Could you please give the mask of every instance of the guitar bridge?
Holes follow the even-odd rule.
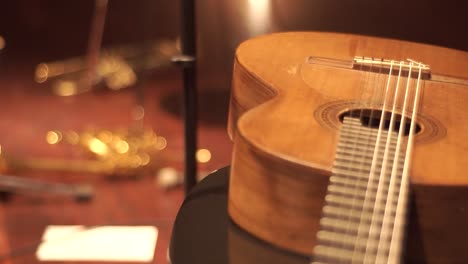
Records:
[[[409,59],[406,61],[389,60],[366,57],[356,57],[352,60],[344,60],[331,58],[319,57],[310,57],[306,60],[308,64],[314,64],[326,66],[344,68],[386,74],[392,73],[390,74],[397,76],[400,74],[403,78],[408,76],[411,68],[411,78],[418,78],[419,70],[421,70],[421,80],[431,80],[431,74],[429,66],[413,60]],[[399,72],[401,67],[401,73]],[[390,73],[390,68],[392,69]]]
[[[390,73],[393,75],[409,76],[409,72],[411,71],[411,78],[418,78],[419,72],[421,72],[420,78],[424,80],[429,80],[431,77],[430,70],[429,66],[413,60],[409,59],[406,61],[401,61],[378,59],[374,58],[362,57],[356,57],[353,59],[352,68],[358,70],[374,72],[381,73]]]

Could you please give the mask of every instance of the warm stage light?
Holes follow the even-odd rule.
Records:
[[[106,144],[105,144],[100,140],[96,138],[91,138],[89,141],[89,150],[94,153],[98,155],[103,156],[107,154],[108,152],[108,148]]]
[[[210,161],[211,159],[211,152],[207,149],[199,149],[196,153],[196,157],[198,162],[202,163],[206,163]]]
[[[52,145],[55,144],[56,144],[61,141],[62,137],[62,134],[58,131],[48,131],[46,135],[46,139],[47,143]]]
[[[249,32],[252,36],[265,33],[269,31],[270,29],[271,0],[248,0],[248,25]]]
[[[0,37],[0,50],[2,50],[5,46],[6,43],[4,38],[1,36]]]
[[[263,9],[264,9],[269,6],[270,2],[270,0],[248,0],[249,4],[252,8]]]
[[[118,140],[115,144],[114,146],[116,151],[121,154],[127,153],[129,149],[129,145],[126,141],[122,140]]]
[[[46,63],[41,63],[36,67],[35,74],[35,78],[36,82],[41,83],[45,82],[48,78],[49,69]]]

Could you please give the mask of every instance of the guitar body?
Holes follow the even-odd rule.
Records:
[[[352,61],[355,56],[361,56],[397,60],[413,59],[430,66],[431,77],[423,81],[423,90],[417,120],[420,130],[415,137],[410,173],[411,199],[411,218],[406,243],[407,259],[432,263],[445,263],[464,262],[468,257],[468,136],[468,53],[445,48],[388,39],[329,33],[280,33],[256,38],[245,42],[238,48],[235,59],[228,131],[234,143],[228,204],[228,212],[233,221],[250,233],[278,247],[307,255],[312,255],[327,188],[333,165],[339,137],[340,115],[352,109],[356,103],[363,100],[371,102],[369,107],[378,109],[382,104],[381,100],[372,100],[372,94],[362,90],[363,83],[368,83],[369,73],[350,68],[308,63],[308,57],[332,58],[338,61]]]

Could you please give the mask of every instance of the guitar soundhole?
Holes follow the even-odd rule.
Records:
[[[379,128],[382,116],[382,111],[374,109],[355,109],[342,113],[340,116],[340,121],[343,121],[343,118],[347,116],[358,118],[360,119],[362,126],[374,128]],[[393,119],[394,117],[394,124],[392,130],[398,133],[401,126],[403,122],[404,128],[404,134],[405,136],[409,135],[411,123],[411,119],[409,117],[405,117],[402,121],[402,115],[395,113]],[[384,121],[383,125],[385,130],[390,130],[390,125],[391,117],[392,113],[385,110],[383,117]],[[415,133],[416,134],[421,131],[421,126],[416,122]]]

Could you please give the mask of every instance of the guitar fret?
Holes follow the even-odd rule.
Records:
[[[342,175],[334,175],[330,177],[330,182],[336,184],[351,186],[354,188],[359,188],[364,190],[364,191],[369,188],[371,190],[375,188],[376,190],[378,183],[379,179],[376,179],[370,180],[370,184],[368,183],[370,179],[366,178],[356,178],[352,176]],[[399,187],[400,183],[400,179],[396,177],[395,187]],[[385,185],[386,185],[391,182],[390,181],[389,179],[381,179],[379,180],[383,180]]]
[[[361,178],[368,179],[370,174],[370,168],[369,168],[365,170],[355,169],[343,168],[345,167],[339,168],[340,167],[332,169],[332,172],[334,175],[348,177]],[[388,171],[383,175],[387,176],[391,176],[392,171]],[[380,171],[379,173],[378,171],[373,174],[375,175],[377,179],[380,175]],[[401,171],[402,169],[403,168],[398,169]]]
[[[365,127],[360,127],[356,125],[354,125],[350,127],[344,125],[340,131],[340,136],[345,135],[353,135],[353,137],[362,136],[366,137],[366,138],[370,137],[377,138],[379,133],[377,129]],[[398,133],[393,131],[390,135],[391,140],[397,140],[398,138]],[[385,131],[381,131],[380,134],[381,138],[387,138],[389,133]]]
[[[342,134],[339,136],[343,139],[346,139],[347,141],[356,142],[356,143],[361,142],[374,144],[377,142],[378,136],[366,135],[343,134]],[[388,142],[387,141],[391,142],[388,144],[392,145],[396,145],[397,143],[397,139],[399,139],[395,136],[392,136],[389,141],[387,135],[381,135],[380,140],[379,138],[379,143],[384,145]]]
[[[339,186],[331,185],[328,188],[329,193],[335,194],[336,195],[340,195],[344,197],[348,197],[355,198],[363,199],[366,197],[366,193],[362,193],[358,192],[354,189]],[[367,196],[373,199],[376,195],[377,193],[373,191],[367,191]],[[382,188],[381,191],[386,194],[388,193],[388,187],[385,187],[385,189]],[[398,190],[394,191],[393,195],[398,195]]]
[[[363,213],[385,214],[385,208],[376,208],[375,209],[373,205],[367,205],[363,208],[363,203],[340,203],[332,203],[334,202],[328,203],[327,201],[326,206],[331,206],[339,208],[355,210],[359,210]],[[389,214],[392,216],[396,214],[395,208],[391,208],[393,209],[387,209],[387,214]]]
[[[338,235],[341,234],[347,234],[356,238],[359,234],[359,230],[360,226],[365,230],[369,230],[371,225],[371,220],[360,222],[351,222],[344,220],[329,218],[326,217],[320,221],[321,230],[327,230],[334,233]],[[374,220],[374,225],[375,223],[379,226],[382,226],[385,222]],[[389,227],[385,227],[392,230],[393,226]],[[376,238],[383,239],[382,237],[377,237],[375,233]],[[388,236],[384,239],[391,239]],[[393,221],[395,218],[390,219]]]
[[[356,151],[363,151],[370,152],[374,153],[374,152],[377,147],[373,145],[368,145],[367,142],[361,141],[356,141],[356,142],[349,140],[341,140],[338,144],[338,148],[342,148],[349,149]],[[385,145],[386,144],[379,144],[377,154],[380,155],[386,152],[384,151],[386,150],[395,153],[396,151],[396,145],[390,145],[387,149]],[[404,150],[400,148],[400,154],[404,154]]]
[[[355,149],[351,148],[338,148],[336,154],[337,155],[348,156],[354,158],[367,158],[372,160],[374,157],[374,152],[366,151],[368,152],[357,152]],[[391,157],[393,160],[394,155],[388,155],[393,157]],[[381,154],[383,153],[379,151],[380,155]]]
[[[374,160],[370,157],[364,157],[366,158],[358,157],[354,157],[347,154],[345,155],[338,153],[335,157],[335,164],[340,163],[351,164],[349,163],[360,164],[370,166]],[[390,157],[386,159],[387,163],[393,164],[394,162],[394,157],[393,155],[389,155]],[[376,159],[376,164],[380,166],[383,162],[383,157]],[[401,159],[400,158],[397,162],[398,165],[403,165],[405,160]]]
[[[390,182],[390,178],[373,178],[375,179],[357,178],[349,177],[337,175],[332,175],[330,178],[330,185],[342,186],[344,187],[353,189],[357,191],[362,191],[368,189],[371,191],[377,191],[379,181],[382,181],[383,187],[382,185],[383,190],[387,190]],[[401,177],[396,177],[393,181],[394,187],[399,187],[401,181]]]
[[[346,125],[357,125],[361,126],[362,125],[360,120],[356,118],[346,117],[343,119],[343,123]]]
[[[364,205],[364,197],[352,197],[334,194],[335,193],[330,193],[325,196],[325,201],[329,204],[340,206],[344,206],[353,208],[358,207],[362,209],[360,210],[364,210],[372,212],[372,211],[376,212],[374,207],[374,203],[378,204],[385,205],[386,199],[382,198],[377,200],[375,196],[369,196],[366,198],[371,199],[372,203],[373,204],[368,204]],[[391,203],[395,205],[396,205],[396,201],[392,201]],[[380,212],[384,212],[382,209]]]
[[[362,262],[364,259],[364,254],[363,252],[355,251],[347,249],[339,248],[331,246],[327,246],[319,245],[321,246],[317,246],[314,248],[314,252],[315,258],[316,258],[320,261],[321,260],[330,260],[340,262],[344,261],[348,261],[352,259],[356,260],[358,262]],[[316,262],[311,262],[314,263]]]
[[[347,123],[345,119],[344,125],[341,129],[340,132],[344,132],[346,133],[350,132],[355,133],[366,133],[370,135],[376,135],[380,132],[377,128],[362,126],[361,122],[357,123]],[[379,133],[382,135],[388,135],[388,131],[383,130]],[[391,136],[396,136],[399,134],[396,132],[390,132]]]
[[[337,147],[338,149],[347,151],[356,152],[362,155],[364,152],[364,155],[374,155],[375,149],[375,147],[370,147],[364,146],[357,144],[348,143],[344,143],[340,141]],[[375,154],[379,157],[383,157],[383,156],[385,152],[385,146],[380,146]],[[396,153],[395,148],[391,148],[387,150],[393,155],[397,154]],[[405,155],[405,151],[404,149],[400,149],[399,156],[401,157]]]
[[[352,189],[358,192],[364,192],[368,190],[372,192],[376,192],[378,188],[378,180],[374,180],[374,182],[370,184],[369,185],[367,181],[365,182],[357,182],[356,185],[352,179],[343,179],[338,181],[334,180],[331,184],[335,185],[333,186],[338,186]],[[400,181],[396,182],[394,182],[394,188],[399,189],[400,185]],[[389,187],[385,186],[380,189],[384,192],[388,192],[388,188]]]
[[[372,162],[370,163],[363,163],[365,162],[360,163],[356,162],[357,163],[352,162],[348,163],[343,162],[341,163],[335,163],[335,168],[352,170],[353,171],[361,171],[365,168],[369,168],[372,164]],[[383,162],[376,162],[375,165],[375,174],[379,174],[382,167]],[[392,173],[392,169],[393,163],[389,162],[387,162],[386,167],[386,172]],[[396,169],[402,170],[403,166],[401,166],[403,161],[400,161],[398,165],[401,165]]]
[[[330,177],[330,182],[333,184],[347,186],[365,191],[368,187],[368,180],[366,179],[359,179],[349,178],[345,176],[340,176],[334,175]],[[370,186],[371,189],[374,186]]]
[[[361,222],[365,224],[371,222],[373,218],[374,221],[380,224],[383,223],[383,215],[375,215],[370,211],[363,211],[359,209],[361,208],[338,207],[331,205],[325,205],[323,211],[324,215],[324,219],[332,220],[347,221],[351,224],[353,224]],[[392,218],[396,214],[395,208],[387,208],[387,214]]]
[[[348,156],[354,158],[363,158],[372,159],[373,157],[373,153],[359,153],[354,151],[350,151],[346,149],[340,149],[338,148],[336,153],[336,157],[337,155]]]
[[[405,147],[401,146],[397,153],[397,132],[381,132],[379,139],[378,129],[363,127],[359,120],[346,117],[341,132],[331,176],[320,221],[320,230],[317,234],[318,245],[314,248],[314,263],[361,262],[366,258],[366,263],[375,260],[377,252],[388,255],[392,230],[399,227],[393,225],[394,220],[401,216],[396,216],[396,210],[399,200],[401,181],[405,160]],[[383,229],[388,230],[383,238],[380,233]],[[380,140],[377,147],[376,140]],[[394,159],[398,153],[398,160]],[[392,173],[394,177],[391,181]],[[393,185],[391,190],[390,183]]]
[[[368,223],[372,221],[372,217],[374,217],[374,221],[383,222],[383,216],[378,216],[364,211],[360,211],[356,209],[352,208],[343,208],[327,205],[324,208],[324,219],[332,220],[337,220],[347,222],[349,221],[349,224],[358,223],[361,221],[364,223]],[[393,209],[393,213],[395,212]],[[390,209],[389,212],[390,214]]]
[[[368,246],[378,244],[380,238],[376,237],[358,237],[351,235],[347,234],[343,234],[326,231],[319,231],[317,234],[317,238],[320,240],[338,244],[339,246],[351,248],[352,249],[356,247],[369,247],[366,249],[374,249]]]

